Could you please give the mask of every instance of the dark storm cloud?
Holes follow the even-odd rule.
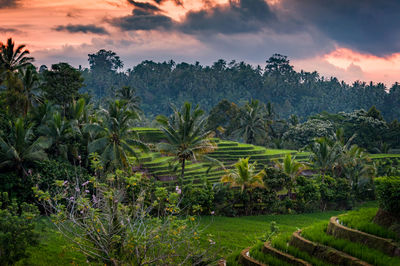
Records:
[[[16,7],[18,4],[19,0],[0,0],[0,8],[5,8]]]
[[[277,18],[268,5],[264,0],[243,0],[235,2],[231,1],[224,5],[219,5],[213,8],[200,10],[201,11],[192,11],[187,14],[185,20],[178,26],[183,32],[191,34],[202,33],[220,33],[224,34],[247,33],[259,31],[269,25],[276,24]]]
[[[397,52],[400,52],[400,18],[399,14],[400,6],[400,1],[396,0],[362,0],[327,0],[323,1],[319,0],[284,0],[280,3],[284,9],[289,10],[290,15],[294,16],[317,29],[331,39],[344,46],[361,51],[381,56]]]
[[[128,31],[135,30],[155,30],[153,29],[167,30],[172,28],[174,24],[173,20],[169,17],[161,14],[154,14],[146,12],[134,10],[132,13],[132,15],[119,18],[112,19],[110,23],[114,26]]]
[[[12,28],[8,28],[0,27],[0,33],[13,33],[20,32],[19,30]]]
[[[138,8],[142,10],[151,12],[160,11],[160,9],[156,6],[152,4],[143,2],[139,2],[131,0],[128,0],[128,2],[136,8]]]
[[[108,34],[108,33],[105,28],[97,26],[92,24],[84,25],[77,24],[75,25],[70,24],[68,25],[60,25],[54,28],[54,30],[59,31],[66,31],[72,33],[92,33],[101,35],[105,35]]]
[[[116,18],[109,20],[110,24],[123,30],[129,31],[138,30],[151,30],[155,29],[162,30],[169,30],[174,27],[175,23],[171,18],[162,14],[160,9],[156,6],[149,3],[138,2],[131,0],[127,1],[136,7],[132,10],[132,15]]]
[[[153,0],[152,4],[127,0],[135,7],[131,15],[111,20],[111,24],[124,30],[157,30],[182,32],[194,36],[198,39],[204,41],[210,40],[212,36],[222,35],[231,36],[239,34],[260,34],[267,40],[268,35],[274,36],[273,42],[277,36],[283,36],[289,42],[297,42],[296,35],[301,34],[310,36],[312,46],[325,45],[326,49],[322,47],[320,51],[330,50],[335,44],[355,50],[380,56],[389,55],[400,51],[400,18],[399,14],[400,6],[400,0],[323,0],[281,0],[278,4],[271,6],[264,0],[232,0],[225,4],[212,6],[207,4],[202,10],[188,12],[182,21],[178,22],[163,14],[159,6],[165,0]],[[218,38],[213,38],[215,42]]]

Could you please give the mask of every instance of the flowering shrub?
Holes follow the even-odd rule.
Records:
[[[191,216],[183,218],[179,216],[180,210],[179,205],[180,201],[179,188],[174,192],[169,192],[164,188],[156,188],[154,192],[149,194],[148,191],[136,189],[140,179],[144,178],[141,174],[137,173],[127,178],[120,170],[113,174],[94,177],[84,183],[63,181],[56,181],[57,193],[53,194],[35,188],[36,194],[50,214],[55,225],[62,233],[79,247],[88,257],[105,263],[114,265],[127,264],[141,265],[150,264],[177,265],[190,265],[202,262],[208,263],[212,255],[209,249],[214,247],[215,242],[209,238],[209,248],[200,248],[200,236],[195,217]]]

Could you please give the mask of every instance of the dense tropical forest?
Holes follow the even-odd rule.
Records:
[[[389,89],[383,84],[356,82],[351,86],[334,78],[325,79],[316,72],[296,72],[286,56],[275,54],[267,60],[265,67],[219,60],[211,66],[183,63],[145,61],[125,71],[121,59],[112,51],[101,50],[89,56],[89,69],[75,68],[64,62],[38,67],[24,45],[15,44],[10,37],[0,48],[0,265],[65,265],[69,264],[110,265],[200,265],[216,264],[221,257],[229,265],[293,265],[368,264],[379,265],[399,265],[400,136],[399,110],[400,104],[400,86],[397,82]]]

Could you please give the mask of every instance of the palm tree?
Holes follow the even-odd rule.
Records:
[[[23,118],[18,118],[14,123],[10,123],[10,134],[5,138],[0,137],[0,169],[7,168],[15,168],[20,176],[27,176],[28,172],[26,169],[27,165],[35,161],[39,161],[47,159],[47,155],[45,151],[50,145],[50,143],[45,137],[34,138],[33,131],[32,132],[33,126],[32,124],[25,125]]]
[[[291,198],[292,196],[292,189],[296,181],[296,178],[300,175],[302,171],[307,169],[309,168],[305,165],[295,160],[295,157],[293,157],[289,154],[287,154],[284,159],[283,162],[276,161],[276,167],[277,167],[284,173],[288,176],[290,177],[290,183],[288,187],[288,197]]]
[[[46,121],[44,125],[39,126],[38,130],[39,134],[47,137],[51,142],[51,147],[50,149],[53,155],[57,156],[61,156],[66,159],[68,158],[68,141],[71,134],[71,130],[70,123],[64,118],[63,118],[59,112],[55,112],[51,118]]]
[[[117,93],[117,97],[121,100],[126,102],[128,107],[137,112],[141,111],[140,110],[140,97],[137,96],[135,88],[133,88],[128,86],[124,86],[118,90]]]
[[[326,171],[332,170],[342,153],[342,149],[338,144],[338,142],[334,142],[325,137],[317,138],[313,142],[306,148],[311,152],[310,159],[311,162],[315,168],[319,169],[322,176],[322,180],[324,183]]]
[[[262,170],[256,173],[256,162],[249,164],[249,157],[245,158],[241,158],[234,164],[234,168],[227,172],[221,179],[221,183],[230,183],[232,187],[240,187],[242,192],[246,191],[248,188],[259,187],[263,187],[263,178],[266,174],[264,170]]]
[[[0,43],[0,67],[5,70],[6,75],[10,73],[23,68],[30,64],[34,61],[34,57],[28,57],[29,51],[25,49],[25,45],[20,45],[17,47],[15,47],[15,43],[12,40],[12,38],[9,38],[6,44]]]
[[[103,163],[111,169],[120,167],[122,168],[126,168],[130,165],[128,157],[132,155],[137,157],[134,147],[137,147],[147,152],[148,148],[147,145],[140,141],[136,132],[132,128],[132,122],[139,118],[136,112],[127,109],[125,103],[117,100],[113,102],[110,102],[107,110],[103,109],[99,112],[101,117],[99,123],[88,124],[85,128],[85,132],[91,133],[94,138],[95,139],[88,144],[88,153],[98,152],[101,156]]]
[[[266,121],[263,116],[262,110],[262,106],[260,104],[258,100],[253,100],[245,105],[245,111],[240,118],[240,124],[237,130],[233,132],[238,135],[243,136],[244,141],[247,143],[254,144],[257,136],[264,136],[266,133]]]
[[[367,180],[371,178],[375,174],[376,170],[374,166],[369,164],[371,160],[368,155],[364,151],[364,150],[356,145],[352,145],[351,148],[346,151],[341,157],[338,163],[338,166],[341,170],[341,175],[346,178],[351,182],[351,186],[353,191],[356,196],[359,192],[359,185],[363,180]]]
[[[213,132],[205,130],[207,121],[206,117],[203,116],[203,112],[197,105],[193,111],[190,103],[186,102],[179,111],[173,106],[173,113],[170,118],[161,115],[156,118],[158,123],[161,125],[161,129],[164,133],[168,143],[161,143],[160,148],[161,152],[174,156],[181,163],[181,178],[184,179],[185,164],[187,160],[196,160],[200,157],[215,163],[215,160],[205,155],[207,153],[213,151],[216,147],[215,143],[210,138]]]
[[[252,201],[251,193],[248,195],[250,199],[247,199],[246,194],[250,189],[257,187],[263,187],[263,178],[266,174],[265,170],[262,170],[257,173],[256,168],[256,162],[252,164],[249,164],[249,157],[239,159],[237,163],[235,163],[234,168],[228,171],[221,179],[221,183],[230,183],[232,187],[240,187],[243,198],[242,197],[244,208],[246,215],[249,214],[249,210],[252,208],[248,208],[247,203]]]

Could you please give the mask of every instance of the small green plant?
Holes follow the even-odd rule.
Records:
[[[10,200],[7,193],[0,193],[0,265],[11,265],[23,258],[27,257],[26,249],[30,246],[37,244],[38,235],[34,232],[35,223],[35,219],[39,213],[36,206],[25,203],[18,205],[15,199]]]
[[[396,216],[400,216],[400,176],[395,176],[391,177],[384,177],[376,178],[375,180],[376,192],[380,207],[384,210]]]
[[[272,237],[278,233],[279,233],[279,228],[276,222],[274,221],[273,220],[270,224],[270,228],[268,232],[265,233],[265,235],[259,238],[260,241],[265,242],[269,241]]]

